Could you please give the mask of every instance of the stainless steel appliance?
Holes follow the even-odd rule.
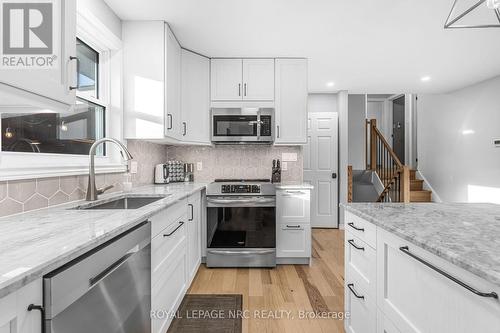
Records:
[[[151,255],[150,238],[151,227],[149,222],[143,222],[132,229],[103,244],[89,253],[82,256],[43,277],[45,319],[45,333],[129,333],[150,332],[151,326],[150,314],[151,306]]]
[[[155,176],[154,174],[155,180],[155,184],[166,184],[170,183],[170,176],[168,164],[159,164],[155,166]]]
[[[207,188],[207,256],[206,261],[207,267],[276,267],[276,193],[275,187],[268,179],[246,180],[227,180],[221,179],[209,184]]]
[[[211,113],[211,141],[217,144],[244,143],[273,143],[274,113],[274,109],[270,108],[249,108],[212,108]]]

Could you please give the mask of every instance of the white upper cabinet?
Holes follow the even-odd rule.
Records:
[[[165,136],[178,139],[181,137],[181,57],[181,47],[168,25],[165,22],[165,34],[166,71],[165,75],[166,79],[166,119]]]
[[[275,140],[275,144],[305,144],[307,141],[307,96],[308,92],[307,63],[307,59],[276,59],[275,64],[276,91],[275,96],[275,117],[276,121]]]
[[[181,92],[182,97],[181,100],[182,119],[181,129],[182,141],[210,144],[210,60],[207,58],[186,50],[182,50],[182,68],[181,79],[182,83]]]
[[[125,139],[143,139],[160,140],[168,138],[177,140],[181,135],[181,68],[181,49],[166,23],[162,21],[124,21],[122,27],[124,70],[124,109]]]
[[[274,59],[243,59],[243,100],[251,100],[270,101],[274,100]]]
[[[242,100],[242,68],[243,64],[242,59],[211,59],[211,92],[212,100],[217,101],[221,101]]]
[[[211,59],[211,97],[212,101],[270,101],[274,100],[274,59]]]
[[[60,22],[60,26],[55,23],[53,28],[55,32],[53,36],[53,52],[46,56],[56,63],[54,68],[21,68],[17,67],[11,68],[0,68],[0,90],[3,84],[29,92],[71,106],[75,104],[76,100],[75,89],[69,89],[73,86],[76,87],[77,83],[77,65],[76,60],[69,57],[76,57],[76,0],[59,0],[54,2],[53,14],[55,19],[54,22]],[[19,47],[22,42],[25,49],[30,41],[19,41],[15,46]],[[28,58],[34,55],[27,54]],[[48,61],[46,57],[39,57],[42,58]],[[42,39],[39,43],[45,43]],[[16,42],[11,40],[11,44]],[[53,54],[55,58],[50,55]]]

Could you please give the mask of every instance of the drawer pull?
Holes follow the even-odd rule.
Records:
[[[44,307],[40,305],[30,304],[27,309],[27,311],[31,311],[30,312],[34,310],[40,311],[40,315],[41,321],[40,320],[41,326],[41,332],[44,333],[45,333],[45,311]]]
[[[179,221],[179,225],[171,232],[163,235],[163,237],[168,237],[174,234],[174,233],[185,223],[181,221],[180,223]]]
[[[355,249],[364,251],[366,249],[363,247],[361,247],[357,245],[354,243],[354,239],[350,239],[349,241],[348,239],[348,243],[355,248]]]
[[[366,230],[363,228],[359,228],[354,225],[355,224],[351,222],[347,224],[349,225],[349,226],[355,230],[364,232]]]
[[[354,289],[354,283],[353,285],[352,283],[347,285],[350,290],[355,297],[359,299],[365,299],[365,297],[361,295],[358,295]]]
[[[193,204],[188,204],[189,208],[190,206],[191,217],[187,220],[189,221],[193,221],[194,219],[194,208]]]
[[[287,228],[300,228],[300,225],[286,225]]]
[[[402,252],[418,261],[431,269],[444,276],[452,281],[468,290],[477,295],[483,297],[489,297],[493,298],[498,299],[498,294],[494,292],[484,293],[486,292],[481,292],[477,290],[465,283],[452,276],[444,271],[423,259],[412,253],[410,251],[408,246],[404,246],[399,248]]]

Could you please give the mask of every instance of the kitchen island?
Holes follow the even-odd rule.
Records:
[[[500,325],[500,303],[498,297],[500,293],[500,206],[491,204],[410,204],[386,203],[382,204],[361,203],[345,205],[345,306],[352,316],[346,323],[346,331],[354,332],[497,332]]]

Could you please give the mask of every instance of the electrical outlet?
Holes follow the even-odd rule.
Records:
[[[201,171],[203,170],[203,166],[202,162],[197,162],[196,165],[197,171]]]
[[[136,161],[130,161],[130,164],[129,169],[131,174],[137,174],[138,172],[138,162]]]
[[[285,171],[288,169],[288,163],[286,162],[282,162],[282,170]]]

